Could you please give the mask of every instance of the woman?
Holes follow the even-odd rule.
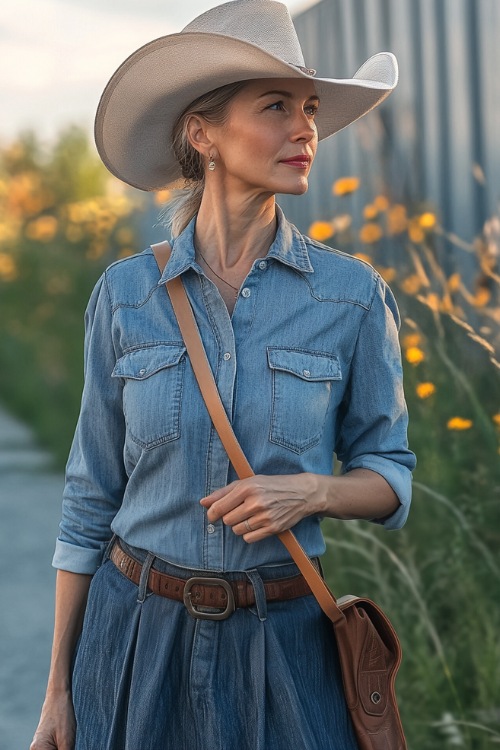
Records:
[[[270,0],[236,0],[208,11],[180,33],[151,42],[128,58],[107,85],[97,112],[96,139],[103,161],[116,176],[140,189],[155,190],[186,177],[189,189],[173,209],[173,252],[161,278],[151,249],[112,265],[98,282],[86,312],[85,383],[80,416],[68,464],[61,527],[53,564],[58,568],[54,645],[47,695],[31,750],[195,750],[234,749],[353,750],[357,747],[345,703],[331,628],[275,533],[292,527],[311,558],[324,553],[320,518],[363,518],[398,529],[407,517],[414,457],[406,443],[407,416],[402,392],[397,309],[390,291],[371,266],[300,236],[275,204],[275,193],[305,194],[318,142],[368,112],[389,94],[398,79],[394,58],[386,53],[373,57],[349,80],[317,79],[305,65],[287,8]],[[237,480],[200,395],[163,282],[180,274],[186,287],[225,408],[257,477]],[[201,598],[184,605],[181,594],[187,580]],[[342,462],[343,476],[330,476],[334,450]],[[232,615],[226,603],[233,590],[236,603]]]

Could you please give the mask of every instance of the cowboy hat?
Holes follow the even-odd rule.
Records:
[[[391,53],[382,52],[368,59],[350,79],[314,78],[315,72],[305,66],[300,44],[287,7],[276,0],[233,0],[211,9],[198,17],[180,32],[159,38],[141,47],[125,60],[106,85],[98,106],[95,123],[95,138],[98,151],[106,167],[121,180],[142,190],[158,190],[177,182],[182,175],[171,144],[172,129],[178,117],[193,100],[212,90],[237,81],[268,78],[312,79],[321,102],[316,119],[319,140],[329,137],[374,108],[388,96],[397,84],[398,72],[396,59]]]

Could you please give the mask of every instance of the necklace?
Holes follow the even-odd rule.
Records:
[[[236,292],[235,297],[236,299],[238,295],[239,289],[235,287],[218,274],[210,265],[205,258],[199,249],[200,248],[196,248],[198,253],[206,265],[215,276],[232,289]]]

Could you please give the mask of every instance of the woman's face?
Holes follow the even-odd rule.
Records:
[[[217,151],[216,166],[217,176],[225,180],[227,189],[238,188],[252,192],[302,194],[308,190],[308,177],[317,147],[317,131],[314,119],[320,102],[312,81],[296,79],[264,79],[249,82],[230,102],[227,120],[222,126],[212,129],[213,141]]]

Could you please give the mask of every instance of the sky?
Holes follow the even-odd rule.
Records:
[[[219,3],[207,0],[92,0],[17,0],[0,4],[0,93],[1,99],[0,142],[9,143],[21,129],[34,128],[42,140],[51,141],[68,122],[80,124],[92,132],[93,119],[101,92],[112,74],[128,55],[144,44],[161,36],[179,31],[196,16]],[[291,12],[296,14],[318,0],[287,0]]]

